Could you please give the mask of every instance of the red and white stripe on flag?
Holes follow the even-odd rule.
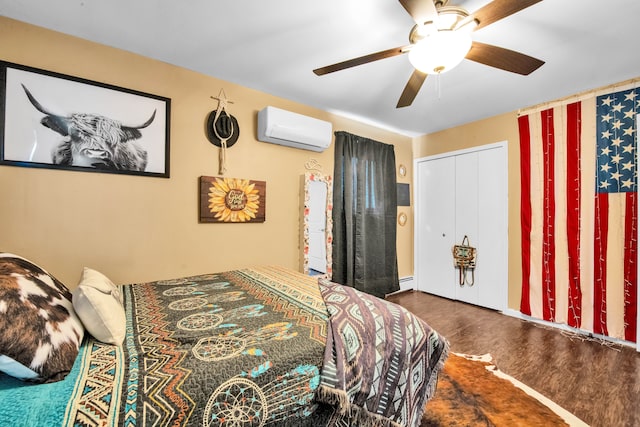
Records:
[[[636,314],[637,280],[636,276],[637,212],[636,193],[598,193],[596,187],[596,98],[585,100],[519,116],[521,184],[522,294],[520,311],[530,316],[630,341],[636,341]]]

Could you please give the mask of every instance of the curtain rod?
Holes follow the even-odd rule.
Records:
[[[616,91],[621,91],[634,88],[640,86],[640,77],[636,77],[625,81],[578,93],[570,96],[524,108],[518,110],[517,115],[519,116],[533,113],[563,105],[584,100],[585,99]]]

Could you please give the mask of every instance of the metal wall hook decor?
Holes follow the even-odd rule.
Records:
[[[238,140],[240,129],[236,118],[227,112],[227,108],[228,104],[234,104],[226,96],[223,88],[217,97],[211,96],[211,98],[218,101],[217,109],[211,112],[208,116],[206,126],[206,134],[210,142],[220,148],[219,165],[219,174],[223,175],[226,171],[226,150],[234,145]]]
[[[322,172],[323,167],[322,166],[315,158],[309,158],[311,159],[304,164],[305,169],[309,171]]]

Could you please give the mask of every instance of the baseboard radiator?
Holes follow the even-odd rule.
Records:
[[[412,276],[406,276],[408,277],[403,277],[399,279],[400,289],[402,291],[407,290],[414,289],[414,277]]]

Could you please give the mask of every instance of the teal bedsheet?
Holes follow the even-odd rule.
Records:
[[[79,355],[71,371],[64,380],[52,383],[35,385],[18,380],[0,372],[0,422],[0,426],[59,426],[64,424],[64,419],[67,413],[67,405],[73,395],[76,383],[81,371],[82,365],[86,362],[85,358],[88,346],[92,345],[93,340],[85,338],[80,349]]]

